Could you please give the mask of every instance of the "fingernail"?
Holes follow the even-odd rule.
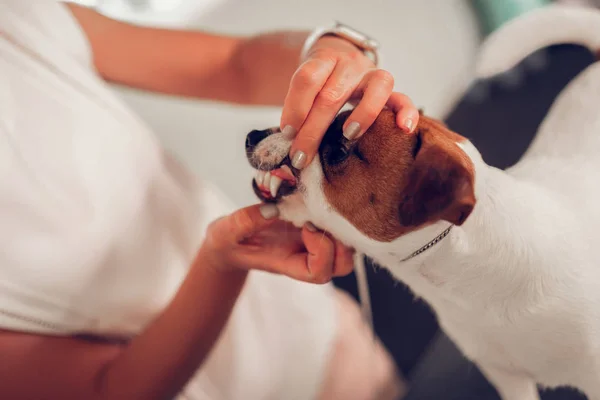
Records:
[[[414,123],[412,119],[409,118],[404,121],[404,125],[408,132],[412,132]]]
[[[279,215],[279,211],[276,205],[272,204],[265,204],[260,207],[259,210],[264,219],[272,219],[278,216]]]
[[[352,140],[356,138],[360,132],[361,128],[359,123],[355,121],[354,121],[350,123],[349,123],[343,133],[344,137],[348,140]]]
[[[305,225],[306,229],[311,232],[316,232],[318,231],[315,225],[310,222],[307,222]]]
[[[281,132],[284,136],[289,137],[290,139],[294,137],[297,134],[296,129],[289,125],[286,125]]]
[[[299,170],[305,167],[306,159],[306,154],[302,151],[296,151],[292,158],[291,164],[295,169],[299,169]]]

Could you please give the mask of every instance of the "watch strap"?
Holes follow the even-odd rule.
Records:
[[[355,46],[374,62],[375,66],[379,65],[380,58],[378,50],[379,46],[376,41],[361,33],[347,26],[337,22],[333,27],[318,28],[313,31],[306,40],[301,51],[301,62],[305,61],[310,50],[318,40],[325,36],[334,36],[346,40]]]

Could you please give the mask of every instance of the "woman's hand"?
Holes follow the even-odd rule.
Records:
[[[208,229],[206,238],[198,256],[199,260],[220,271],[228,271],[256,269],[285,275],[298,280],[315,283],[325,283],[330,281],[332,277],[347,275],[353,270],[353,251],[323,232],[317,231],[313,224],[308,224],[301,230],[288,223],[278,219],[278,210],[274,204],[247,207],[237,211],[212,223]]]
[[[247,269],[260,269],[315,283],[326,283],[334,276],[348,274],[352,269],[352,251],[321,232],[313,232],[310,226],[299,230],[277,218],[277,208],[272,204],[241,209],[212,223],[208,229],[206,238],[188,275],[170,304],[141,332],[125,345],[99,342],[90,342],[77,338],[7,332],[0,330],[0,398],[19,399],[165,399],[175,398],[209,354],[225,325],[243,287]],[[60,367],[55,363],[60,358]]]
[[[342,107],[348,102],[358,104],[345,123],[344,134],[350,140],[357,138],[367,130],[384,107],[388,107],[397,113],[397,125],[410,134],[418,123],[419,114],[409,98],[401,93],[393,92],[394,80],[389,72],[375,68],[373,62],[351,43],[337,37],[324,37],[319,40],[310,51],[306,60],[293,75],[285,102],[281,120],[281,128],[285,131],[297,135],[290,152],[294,167],[301,169],[311,162],[328,127]]]

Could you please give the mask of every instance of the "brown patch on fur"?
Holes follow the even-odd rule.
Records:
[[[444,219],[460,226],[466,219],[475,205],[474,187],[474,167],[468,157],[455,143],[467,140],[450,130],[440,122],[421,115],[416,134],[406,134],[397,127],[394,114],[384,110],[368,131],[354,144],[350,154],[343,162],[333,163],[328,162],[329,147],[336,146],[335,141],[323,145],[320,154],[325,178],[323,184],[325,196],[331,205],[345,218],[364,234],[378,241],[391,241],[404,234],[428,224]]]

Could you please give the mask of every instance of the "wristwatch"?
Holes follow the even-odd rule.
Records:
[[[338,22],[337,22],[331,27],[319,28],[312,32],[305,42],[301,54],[301,63],[305,60],[310,50],[319,39],[325,36],[335,36],[346,40],[354,45],[373,61],[376,66],[378,65],[380,57],[379,52],[379,43],[372,38],[348,26]]]

